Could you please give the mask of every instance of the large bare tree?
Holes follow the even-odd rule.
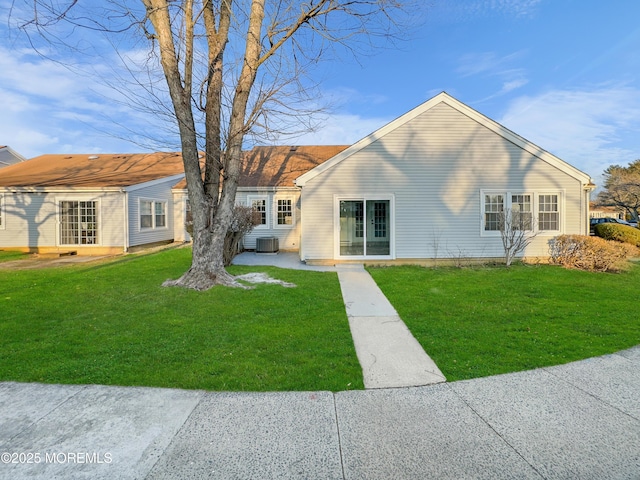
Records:
[[[409,13],[415,18],[421,2],[413,0],[126,0],[101,2],[102,14],[75,13],[82,3],[75,0],[22,0],[30,5],[34,16],[22,26],[34,28],[41,33],[61,22],[109,33],[137,32],[146,38],[147,46],[163,72],[171,105],[169,110],[177,125],[193,219],[193,250],[191,267],[181,278],[164,283],[202,290],[217,284],[238,285],[224,268],[223,255],[224,238],[231,222],[241,167],[241,156],[245,137],[250,134],[268,134],[272,129],[298,123],[304,125],[308,119],[295,107],[305,96],[307,85],[302,74],[340,48],[362,53],[402,34]]]

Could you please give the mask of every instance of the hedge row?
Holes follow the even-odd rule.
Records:
[[[602,223],[594,225],[594,234],[606,240],[611,240],[630,244],[640,248],[640,229],[634,228],[630,226],[612,223]]]

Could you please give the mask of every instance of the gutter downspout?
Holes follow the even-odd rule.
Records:
[[[588,184],[583,185],[584,194],[585,198],[585,207],[586,213],[584,217],[582,217],[586,219],[584,229],[584,235],[589,236],[590,234],[590,198],[591,192],[595,190],[596,186],[591,179]]]
[[[123,199],[123,206],[124,210],[123,215],[124,227],[123,232],[124,230],[124,242],[123,249],[124,253],[127,253],[129,249],[129,233],[128,210],[128,192],[124,188],[121,190],[124,196]]]

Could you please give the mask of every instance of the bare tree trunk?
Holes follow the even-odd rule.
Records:
[[[303,81],[306,68],[326,59],[330,44],[340,45],[345,51],[356,53],[358,43],[368,51],[374,46],[373,38],[393,39],[395,31],[403,36],[403,28],[393,20],[396,14],[410,20],[425,4],[416,0],[256,0],[119,0],[104,2],[21,0],[34,9],[33,19],[24,23],[25,28],[31,25],[40,33],[56,24],[68,26],[70,35],[77,27],[115,35],[136,30],[149,40],[153,54],[158,53],[179,135],[192,218],[193,255],[191,268],[181,278],[164,283],[202,290],[217,284],[238,285],[224,267],[224,244],[234,213],[235,201],[241,169],[241,159],[244,136],[251,133],[265,136],[280,129],[267,119],[287,111],[295,121],[290,124],[307,126],[309,118],[296,99],[307,99],[308,83]],[[149,82],[150,108],[142,99],[136,100],[146,112],[165,97],[155,95],[154,75],[142,77]],[[150,61],[147,73],[155,72],[156,63]],[[137,9],[139,1],[144,5],[144,12]],[[204,150],[204,161],[202,166],[200,150]],[[369,41],[355,42],[359,36]],[[77,16],[69,14],[79,9]]]

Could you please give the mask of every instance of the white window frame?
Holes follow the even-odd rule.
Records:
[[[265,224],[260,224],[255,226],[254,229],[269,229],[271,220],[271,210],[269,202],[269,195],[247,195],[247,206],[253,209],[253,201],[264,201],[265,212]]]
[[[493,237],[500,236],[500,230],[485,230],[485,195],[502,195],[504,199],[503,209],[512,209],[512,196],[517,195],[530,195],[531,199],[532,229],[526,231],[541,235],[557,235],[564,231],[564,191],[560,190],[550,191],[537,191],[513,189],[514,190],[506,190],[490,189],[490,190],[480,190],[480,233],[481,237]],[[558,230],[541,230],[539,227],[539,198],[544,195],[553,195],[557,196],[558,202]]]
[[[0,230],[4,230],[6,227],[6,217],[4,199],[4,195],[0,193]]]
[[[291,229],[295,227],[296,221],[296,200],[295,196],[289,195],[275,195],[273,201],[273,229]],[[287,200],[291,202],[291,224],[278,224],[279,217],[278,202],[281,200]]]
[[[563,192],[553,191],[542,191],[537,194],[535,201],[535,217],[536,226],[539,230],[538,231],[545,234],[556,235],[564,231],[564,215],[562,215],[564,202],[564,198]],[[542,213],[539,209],[539,197],[547,195],[557,195],[558,230],[545,230],[539,229],[539,214]]]
[[[143,232],[147,231],[166,230],[169,228],[168,209],[168,202],[165,200],[155,199],[140,197],[138,200],[138,227],[139,231]],[[147,227],[142,225],[142,203],[151,203],[151,226]],[[164,210],[165,226],[157,226],[156,221],[156,205],[162,205]]]
[[[92,247],[102,245],[102,236],[101,202],[99,198],[89,197],[65,197],[67,196],[54,198],[56,213],[56,243],[58,246],[73,247]],[[96,242],[88,244],[78,243],[62,243],[62,213],[61,206],[62,202],[91,202],[95,203],[95,214],[96,226],[95,230],[96,238]]]
[[[347,195],[334,194],[333,198],[334,248],[334,259],[339,260],[363,260],[361,259],[374,260],[378,259],[382,260],[395,259],[396,255],[395,234],[396,234],[395,221],[395,195],[391,193],[361,193],[363,194]],[[389,248],[389,255],[341,255],[340,248],[340,201],[362,201],[365,206],[367,201],[389,201],[389,239],[390,243]],[[369,220],[365,218],[365,222]],[[366,231],[362,233],[366,235]]]

